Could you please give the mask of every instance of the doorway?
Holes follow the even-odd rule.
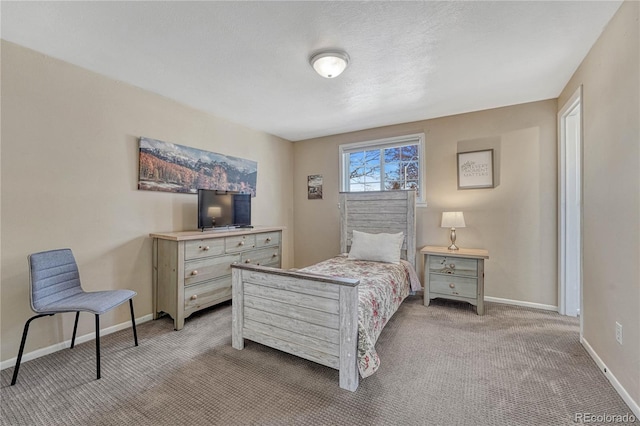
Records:
[[[559,184],[558,269],[558,281],[559,287],[558,310],[561,315],[580,316],[582,304],[582,174],[582,88],[581,85],[558,113],[559,143],[559,167],[558,180]]]

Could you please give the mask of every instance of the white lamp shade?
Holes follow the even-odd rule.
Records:
[[[462,212],[443,212],[442,215],[441,227],[446,228],[463,228],[467,225],[465,225],[464,217]]]
[[[310,58],[310,63],[318,74],[326,78],[334,78],[341,74],[346,68],[350,59],[347,54],[343,52],[324,52],[315,55]]]

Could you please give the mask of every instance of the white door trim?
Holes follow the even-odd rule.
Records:
[[[568,100],[558,113],[558,310],[560,314],[574,316],[582,313],[582,175],[583,123],[582,92],[581,85]],[[576,130],[577,135],[576,157],[567,156],[567,119],[575,113],[578,107],[579,121]],[[568,274],[573,274],[577,281],[579,297],[567,282]],[[576,192],[573,202],[577,200],[578,204],[577,208],[567,204],[567,189]],[[576,174],[568,179],[567,168],[571,169],[571,160],[575,160],[573,167]],[[572,261],[577,263],[577,271],[571,271]],[[568,188],[567,184],[575,184],[575,187]],[[581,319],[581,336],[582,334],[582,314]],[[574,215],[568,218],[567,214]],[[578,243],[572,245],[572,241]]]

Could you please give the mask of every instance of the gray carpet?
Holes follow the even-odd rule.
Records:
[[[94,380],[94,343],[90,342],[24,363],[16,386],[9,387],[13,367],[1,372],[1,425],[283,425],[574,425],[574,413],[615,414],[632,413],[579,343],[578,320],[553,313],[487,302],[485,316],[476,316],[470,305],[437,300],[425,309],[419,297],[409,297],[389,323],[376,344],[383,364],[375,375],[361,381],[355,394],[338,388],[338,372],[248,341],[243,351],[230,348],[231,307],[228,303],[191,315],[182,331],[172,331],[172,321],[166,317],[138,326],[140,346],[135,349],[130,329],[102,338],[102,380]]]

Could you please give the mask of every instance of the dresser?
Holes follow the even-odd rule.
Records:
[[[232,294],[231,265],[237,262],[281,268],[282,240],[282,227],[257,227],[253,228],[224,231],[192,231],[149,234],[153,241],[153,318],[156,319],[163,313],[169,314],[174,321],[174,328],[179,331],[184,325],[184,319],[197,311],[230,299]]]
[[[484,315],[484,260],[489,258],[488,250],[481,249],[462,249],[452,251],[445,247],[427,246],[420,250],[424,257],[424,274],[425,280],[424,305],[428,306],[432,298],[443,298],[466,302],[476,306],[477,315]]]

